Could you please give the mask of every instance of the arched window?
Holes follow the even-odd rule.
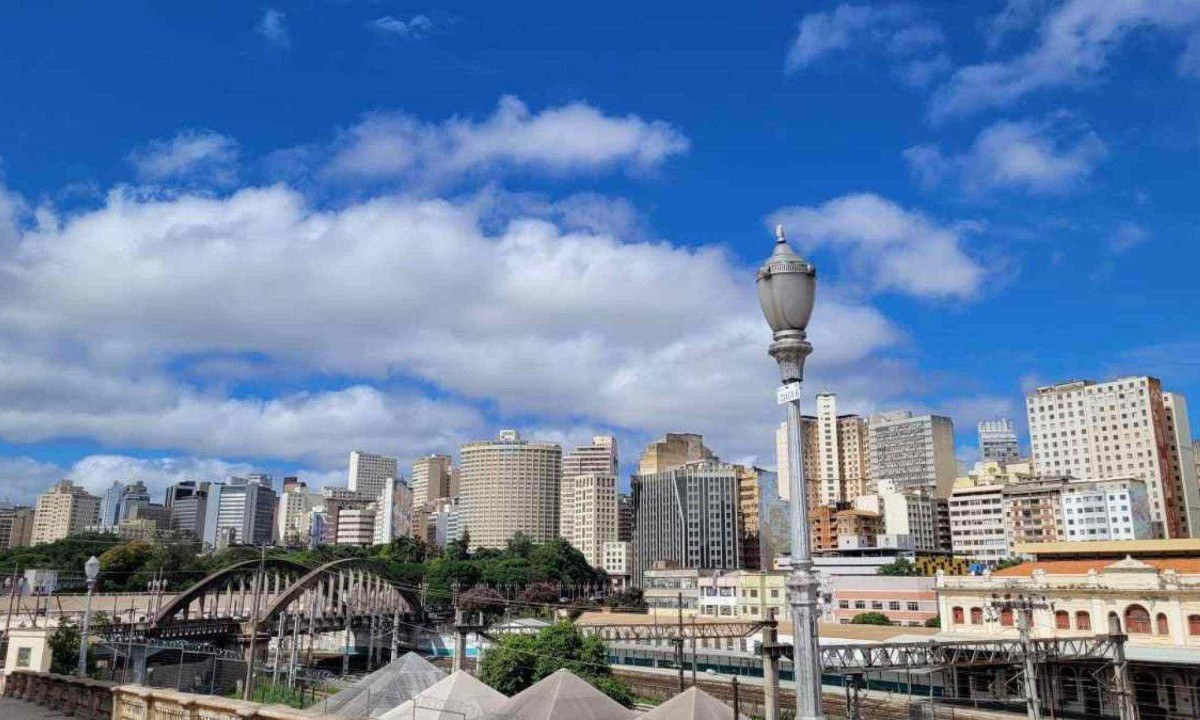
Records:
[[[1189,635],[1194,636],[1200,636],[1200,615],[1193,614],[1188,617],[1188,621]]]
[[[964,611],[962,607],[954,607],[952,610],[953,620],[953,624],[960,625],[964,624]]]
[[[982,609],[978,607],[974,607],[970,609],[970,619],[972,625],[981,625],[983,622],[983,616]]]
[[[1156,634],[1165,635],[1169,634],[1169,625],[1168,620],[1165,614],[1159,613],[1156,618]]]
[[[1086,611],[1077,611],[1075,615],[1075,624],[1077,630],[1091,630],[1090,614]]]
[[[1014,617],[1012,609],[1006,608],[1000,612],[1000,622],[1003,627],[1012,627],[1014,623]]]
[[[1125,626],[1129,634],[1151,634],[1150,616],[1148,612],[1140,605],[1130,605],[1125,612]]]
[[[1056,629],[1070,629],[1070,613],[1064,610],[1059,610],[1054,613]]]
[[[1109,612],[1107,617],[1108,623],[1108,630],[1110,634],[1122,634],[1122,628],[1120,619],[1117,613],[1113,612]]]

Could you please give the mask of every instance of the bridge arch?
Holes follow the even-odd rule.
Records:
[[[345,571],[358,570],[370,573],[371,582],[388,593],[404,601],[408,606],[410,613],[419,617],[424,613],[418,593],[410,588],[401,587],[385,579],[378,569],[378,564],[368,559],[358,558],[348,558],[328,562],[310,571],[287,587],[264,611],[260,617],[260,622],[268,624],[302,596],[306,591],[319,587],[321,583]]]
[[[212,573],[177,595],[158,612],[153,619],[150,627],[157,627],[177,616],[180,612],[189,608],[193,602],[216,590],[223,588],[236,578],[250,576],[257,572],[261,566],[266,569],[281,571],[284,575],[301,576],[309,573],[310,568],[303,564],[283,558],[268,558],[264,561],[255,559],[239,562]]]

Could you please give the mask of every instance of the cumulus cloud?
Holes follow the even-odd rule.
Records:
[[[1026,96],[1042,90],[1083,84],[1103,74],[1113,54],[1134,31],[1148,29],[1171,33],[1194,32],[1200,22],[1200,4],[1192,0],[1068,0],[1041,18],[1032,47],[1008,59],[965,66],[958,69],[934,94],[929,114],[935,120],[966,115],[987,109],[1007,107]]]
[[[655,167],[672,156],[687,152],[689,140],[667,122],[645,120],[635,115],[611,116],[586,103],[578,102],[533,112],[516,97],[503,97],[494,112],[481,122],[457,117],[438,123],[427,123],[402,113],[374,113],[342,134],[336,154],[326,170],[333,175],[378,179],[405,176],[437,181],[450,176],[488,170],[520,169],[562,173],[588,171],[624,166],[643,170]]]
[[[783,223],[793,241],[808,251],[830,250],[839,256],[847,271],[878,291],[902,292],[920,297],[970,299],[980,292],[984,269],[966,250],[964,239],[967,226],[941,224],[917,211],[909,210],[875,194],[864,193],[840,197],[815,207],[784,207],[771,214],[770,224]]]
[[[418,14],[407,20],[400,19],[389,15],[378,18],[367,23],[367,28],[379,33],[411,40],[417,40],[425,38],[435,30],[436,24],[427,16]]]
[[[195,180],[226,184],[234,180],[239,147],[233,138],[208,130],[184,130],[172,138],[154,140],[130,154],[129,159],[141,181],[154,182],[185,180]]]
[[[802,18],[785,60],[785,70],[790,73],[804,70],[839,53],[863,48],[882,53],[896,64],[895,73],[911,85],[924,86],[950,68],[950,60],[942,49],[945,43],[944,35],[938,27],[922,20],[911,6],[896,4],[874,5],[855,5],[844,3],[831,10],[811,13]]]
[[[1108,249],[1115,254],[1121,254],[1149,240],[1150,236],[1148,231],[1136,223],[1127,221],[1118,224],[1108,237]]]
[[[1106,146],[1094,132],[1059,116],[1043,120],[999,121],[981,131],[969,149],[959,154],[946,155],[936,145],[920,145],[909,148],[903,154],[912,171],[925,186],[934,187],[949,179],[958,183],[970,194],[996,189],[1021,190],[1036,194],[1063,194],[1075,188],[1089,177],[1095,167],[1107,154]]]
[[[286,23],[286,17],[283,12],[273,8],[268,8],[260,19],[255,28],[257,33],[262,36],[269,46],[278,49],[286,49],[290,44],[290,35]]]

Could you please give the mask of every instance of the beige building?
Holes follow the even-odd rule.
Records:
[[[562,537],[572,543],[575,536],[573,524],[575,519],[573,483],[575,478],[584,475],[610,475],[614,477],[619,475],[616,438],[610,436],[594,436],[591,445],[578,447],[564,454],[562,462],[562,480],[560,488],[560,532]]]
[[[423,508],[428,504],[458,495],[457,469],[453,468],[450,456],[436,454],[420,458],[413,463],[411,474],[412,503],[414,508]]]
[[[376,518],[377,509],[375,503],[370,503],[364,508],[345,508],[338,512],[336,530],[336,544],[369,547],[374,543]]]
[[[817,484],[810,480],[818,475],[817,464],[819,456],[818,447],[818,428],[817,419],[812,416],[803,416],[801,420],[801,435],[804,472],[809,492],[810,506],[820,504]],[[784,421],[776,430],[775,442],[779,495],[782,500],[789,501],[791,494],[791,484],[787,446],[787,425]]]
[[[925,488],[942,498],[947,498],[957,475],[957,463],[954,453],[954,431],[952,422],[948,417],[933,415],[914,416],[910,411],[900,411],[871,416],[869,423],[869,439],[870,475],[878,488],[880,482],[889,482],[897,491],[912,488]]]
[[[661,439],[648,444],[640,457],[637,475],[648,475],[664,472],[686,464],[706,460],[715,460],[716,456],[705,446],[701,435],[688,433],[668,433]]]
[[[98,525],[100,498],[89,494],[82,487],[74,485],[70,480],[64,479],[47,492],[38,497],[31,534],[31,544],[36,545],[55,541],[81,531],[86,527]]]
[[[601,567],[604,561],[604,550],[607,544],[618,540],[617,495],[615,474],[580,474],[572,479],[571,489],[574,499],[571,505],[573,515],[571,544],[582,553],[592,567]]]
[[[1056,542],[1064,539],[1062,508],[1062,494],[1069,480],[1065,478],[1024,481],[1003,486],[1002,491],[1006,533],[1011,554],[1013,548],[1018,544]]]
[[[1181,395],[1163,392],[1159,379],[1139,375],[1100,383],[1086,380],[1036,388],[1026,399],[1035,473],[1041,477],[1068,475],[1079,479],[1100,480],[1134,476],[1146,482],[1152,515],[1165,538],[1188,537],[1200,522],[1200,489],[1185,450],[1189,437],[1177,442],[1177,434],[1191,432],[1187,426],[1186,403]]]
[[[537,544],[558,538],[562,451],[559,445],[526,442],[516,430],[503,430],[496,440],[469,443],[461,447],[460,490],[463,522],[462,527],[469,536],[472,547],[502,548],[515,533],[520,532]]]
[[[1010,549],[1007,537],[1002,484],[961,484],[954,487],[948,500],[953,555],[990,566],[1009,556]]]
[[[311,492],[302,482],[287,486],[279,497],[276,517],[277,527],[276,531],[278,542],[287,547],[302,547],[310,544],[313,512],[325,510],[324,498],[318,493]]]
[[[371,498],[378,498],[383,492],[388,478],[399,479],[397,458],[355,450],[351,452],[347,488],[350,490]]]
[[[831,505],[844,501],[851,501],[864,491],[870,477],[868,447],[868,425],[865,419],[855,415],[838,415],[836,395],[828,392],[816,395],[817,414],[816,419],[816,454],[815,458],[817,503]]]
[[[735,571],[698,576],[699,602],[698,617],[708,619],[729,619],[736,618],[757,620],[763,618],[770,610],[774,609],[776,619],[791,619],[785,583],[788,576],[787,572],[770,570],[766,571]]]

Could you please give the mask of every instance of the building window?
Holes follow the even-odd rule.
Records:
[[[1188,618],[1189,635],[1194,636],[1200,636],[1200,615],[1190,615]]]
[[[1055,618],[1055,625],[1056,629],[1070,629],[1070,616],[1068,612],[1060,610],[1055,612],[1054,616]]]
[[[964,624],[964,611],[962,607],[954,607],[952,610],[953,624],[959,625]]]
[[[855,600],[854,605],[855,609],[865,609],[866,607],[865,601],[861,600]]]
[[[1003,608],[1000,614],[1000,624],[1005,627],[1012,627],[1014,623],[1014,617],[1012,609],[1008,608]]]
[[[973,607],[970,611],[971,625],[981,625],[983,621],[983,616],[982,609],[978,607]]]
[[[1087,611],[1077,611],[1075,615],[1076,627],[1077,630],[1091,630],[1090,615]]]
[[[1165,635],[1169,634],[1169,624],[1166,615],[1162,613],[1159,613],[1156,618],[1156,633],[1160,635]]]
[[[1144,608],[1139,605],[1131,605],[1125,612],[1125,626],[1129,634],[1150,634],[1151,632],[1149,613]]]

